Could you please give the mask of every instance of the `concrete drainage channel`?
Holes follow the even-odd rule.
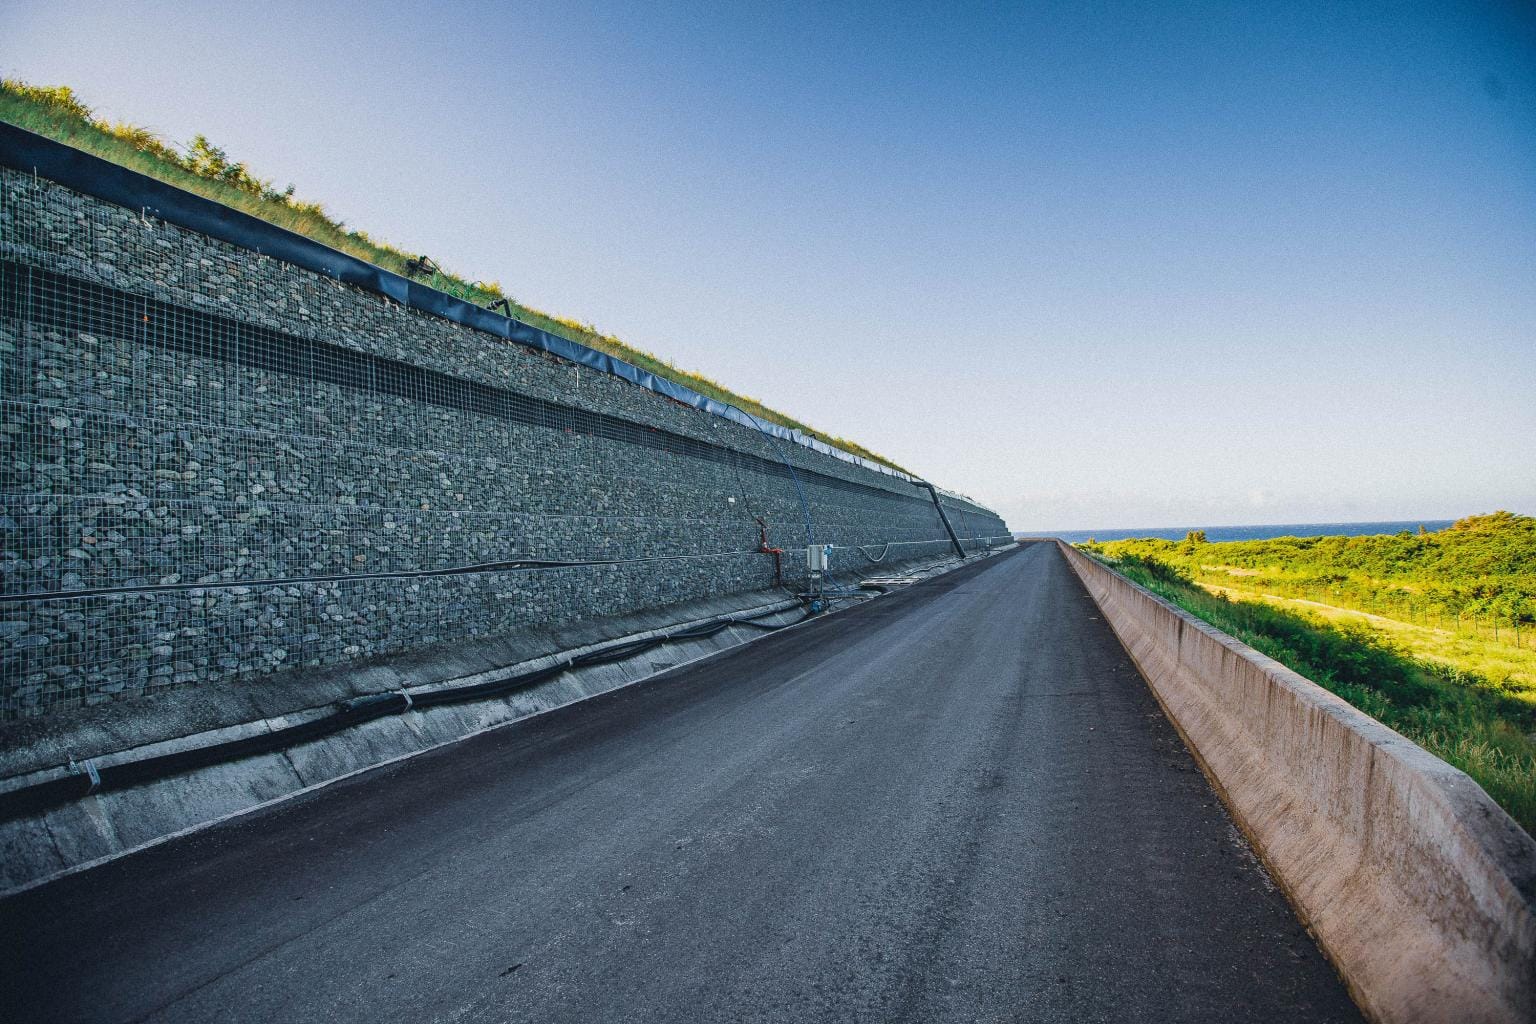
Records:
[[[17,892],[320,787],[557,708],[648,679],[807,620],[805,601],[787,596],[744,607],[726,605],[716,613],[590,643],[513,664],[412,686],[408,676],[397,687],[283,714],[116,749],[89,758],[0,777],[0,896]],[[836,602],[876,599],[882,589],[917,582],[1010,549],[1011,545],[974,556],[905,569],[899,576],[868,580],[873,589],[832,598]]]

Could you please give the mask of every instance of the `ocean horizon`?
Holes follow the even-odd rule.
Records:
[[[1070,543],[1078,543],[1090,540],[1102,541],[1147,538],[1183,540],[1190,531],[1203,530],[1210,542],[1265,539],[1288,536],[1303,537],[1326,536],[1361,536],[1399,533],[1405,530],[1417,533],[1420,526],[1432,532],[1449,527],[1455,520],[1424,519],[1420,520],[1347,522],[1342,523],[1266,524],[1234,526],[1201,526],[1087,530],[1043,531],[1020,534],[1035,537],[1054,537]]]

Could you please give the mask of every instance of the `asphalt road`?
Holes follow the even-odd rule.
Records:
[[[446,748],[1,902],[0,1016],[16,1021],[457,1021],[1359,1021],[1336,976],[1256,862],[1086,593],[1054,547],[1038,544],[744,647],[696,666]]]

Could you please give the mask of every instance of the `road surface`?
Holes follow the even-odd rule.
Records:
[[[879,1021],[1359,1021],[1342,985],[1251,854],[1111,632],[1055,547],[1039,543],[757,642],[689,668],[400,763],[0,902],[5,949],[0,996],[9,1020],[232,1022]]]

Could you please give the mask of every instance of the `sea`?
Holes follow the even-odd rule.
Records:
[[[1191,530],[1204,530],[1209,542],[1264,539],[1288,536],[1304,537],[1317,536],[1357,536],[1400,533],[1405,530],[1417,533],[1420,526],[1431,533],[1451,526],[1454,520],[1406,520],[1333,523],[1279,524],[1236,526],[1202,526],[1126,529],[1076,530],[1054,532],[1044,531],[1030,536],[1054,536],[1072,544],[1092,539],[1103,541],[1136,538],[1158,538],[1182,541]]]

